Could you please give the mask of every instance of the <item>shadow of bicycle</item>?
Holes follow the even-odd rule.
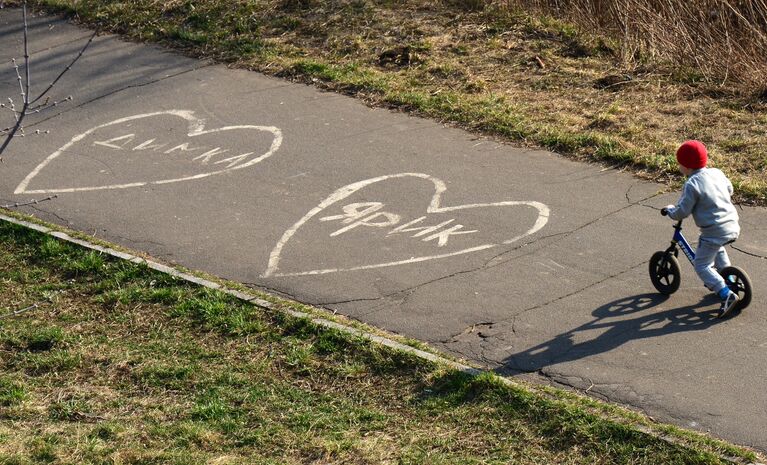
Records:
[[[586,324],[559,335],[551,340],[507,357],[504,364],[503,372],[532,372],[550,365],[576,360],[607,352],[630,341],[667,335],[681,332],[706,330],[718,322],[718,299],[710,293],[696,304],[654,313],[653,308],[668,300],[668,296],[656,294],[642,294],[635,296],[617,300],[596,309],[592,314],[595,318]],[[600,332],[593,339],[582,340],[587,332]]]

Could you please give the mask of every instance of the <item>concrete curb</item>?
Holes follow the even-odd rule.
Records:
[[[8,222],[40,232],[77,245],[137,264],[144,264],[152,269],[207,288],[214,289],[265,309],[275,310],[275,305],[270,302],[244,292],[228,288],[220,284],[187,273],[181,272],[169,266],[73,237],[68,234],[30,222],[7,216],[0,213],[0,220]],[[388,338],[335,322],[321,318],[314,317],[308,313],[298,311],[290,309],[278,309],[296,318],[305,318],[322,327],[333,329],[358,337],[364,338],[378,344],[408,353],[423,359],[475,376],[487,372],[482,370],[400,343]],[[684,445],[677,439],[657,432],[648,427],[641,425],[632,425],[637,430],[673,445]],[[720,456],[723,460],[733,463],[745,465],[767,465],[760,462],[750,463],[735,457]],[[506,385],[517,387],[522,386],[507,377],[497,376]]]
[[[26,227],[71,243],[121,259],[138,264],[144,264],[152,269],[207,288],[214,289],[242,300],[263,308],[274,310],[276,306],[270,302],[244,292],[228,288],[220,284],[187,273],[181,272],[171,267],[127,253],[122,252],[73,237],[68,234],[40,225],[0,214],[0,220]],[[279,309],[295,318],[306,318],[320,326],[338,330],[358,337],[362,337],[376,343],[412,354],[420,358],[445,365],[451,368],[475,375],[482,374],[483,370],[477,369],[395,341],[385,337],[366,332],[362,330],[324,319],[315,317],[307,313],[289,309]]]

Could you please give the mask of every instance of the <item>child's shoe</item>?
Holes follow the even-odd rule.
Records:
[[[718,318],[723,318],[730,314],[737,304],[739,300],[738,296],[734,292],[730,291],[726,297],[722,301],[719,311]]]

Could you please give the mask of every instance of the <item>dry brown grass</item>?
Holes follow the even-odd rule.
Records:
[[[767,47],[767,2],[762,0],[505,0],[505,4],[510,7],[532,9],[577,23],[590,30],[599,32],[620,41],[619,53],[626,63],[638,65],[648,62],[666,62],[684,68],[710,82],[737,89],[760,98],[767,98],[767,56],[764,52]]]
[[[541,145],[588,160],[593,159],[598,148],[550,141],[582,136],[613,140],[623,153],[631,153],[631,162],[649,177],[665,182],[676,173],[673,154],[678,144],[687,139],[700,138],[709,146],[712,163],[733,177],[741,201],[764,203],[763,191],[767,185],[767,159],[762,149],[767,139],[765,105],[742,95],[735,87],[703,80],[701,74],[662,64],[660,55],[654,64],[627,63],[614,48],[615,43],[569,29],[570,24],[489,7],[483,11],[457,10],[438,1],[403,1],[392,7],[370,7],[355,15],[345,15],[338,5],[317,6],[305,11],[277,12],[296,21],[292,30],[276,29],[264,35],[269,44],[297,51],[320,62],[343,66],[351,63],[382,77],[391,90],[382,94],[346,84],[342,78],[321,79],[313,84],[353,93],[377,104],[401,101],[397,93],[416,92],[432,96],[447,95],[456,102],[449,110],[424,110],[423,106],[408,104],[404,107],[449,121],[461,121],[460,109],[490,99],[501,103],[491,111],[506,109],[522,124],[521,139],[532,145]],[[261,58],[243,61],[246,66],[269,72],[291,66],[284,56],[275,56],[265,65]],[[398,49],[410,45],[410,59],[398,64],[379,61],[382,53]],[[495,133],[492,124],[470,122],[470,128]]]

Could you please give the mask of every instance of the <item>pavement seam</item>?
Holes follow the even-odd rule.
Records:
[[[55,51],[61,48],[65,47],[74,43],[81,42],[90,38],[93,33],[88,33],[88,34],[62,43],[58,43],[54,45],[49,47],[32,50],[29,51],[30,58],[43,53]]]
[[[25,129],[38,126],[50,120],[75,110],[80,109],[96,101],[112,96],[130,89],[143,87],[151,85],[186,74],[210,67],[215,66],[215,63],[204,63],[200,66],[197,66],[187,69],[182,70],[176,73],[134,84],[122,87],[90,99],[35,122],[25,125]]]
[[[750,252],[731,243],[730,248],[737,251],[749,256],[760,259],[767,260],[767,256],[762,255],[752,252]],[[648,199],[644,199],[636,204],[641,206],[655,210],[659,210],[659,208],[651,205],[647,205],[641,202]],[[738,207],[742,208],[738,203]],[[742,218],[740,222],[743,222]]]
[[[69,224],[70,224],[70,222],[64,218],[55,213],[56,212],[44,210],[40,208],[33,204],[33,205],[28,206],[32,209],[44,215],[49,215],[55,217],[60,223]]]
[[[438,282],[454,278],[461,275],[470,274],[496,267],[514,260],[530,255],[534,251],[500,261],[499,258],[505,255],[522,249],[526,247],[535,245],[545,240],[558,236],[563,236],[567,237],[577,230],[556,233],[551,235],[544,236],[523,244],[516,245],[506,250],[501,251],[485,261],[481,265],[473,267],[469,269],[461,270],[442,276],[387,294],[377,297],[353,299],[341,301],[323,302],[314,304],[318,306],[326,306],[366,301],[382,301],[394,297],[404,296],[400,300],[406,299],[421,288]],[[368,311],[362,315],[367,315],[372,312]]]
[[[746,251],[741,248],[737,247],[734,245],[730,245],[730,247],[734,250],[736,250],[746,255],[757,258],[765,260],[767,260],[767,256],[765,256]]]
[[[562,236],[560,240],[548,245],[553,245],[590,226],[604,219],[624,211],[635,206],[648,206],[641,203],[657,196],[659,194],[653,194],[638,201],[625,206],[594,219],[569,231],[565,231],[544,236],[538,238],[522,244],[518,244],[505,250],[500,251],[480,265],[464,270],[460,270],[447,275],[438,277],[398,291],[375,298],[364,298],[339,301],[317,303],[316,306],[328,306],[338,304],[343,304],[361,301],[378,301],[401,295],[409,296],[421,288],[442,281],[451,279],[461,275],[470,274],[490,269],[524,257],[535,252],[531,251],[508,259],[499,259],[503,256],[537,244],[553,237]],[[610,276],[588,286],[587,288],[624,273],[623,271],[617,275]],[[531,309],[524,309],[520,314],[539,307],[537,306]]]
[[[179,271],[169,266],[128,253],[99,245],[73,237],[66,233],[41,225],[0,214],[0,220],[31,229],[67,242],[137,264],[143,264],[149,268],[207,288],[214,289],[257,306],[271,310],[280,311],[297,318],[307,319],[319,326],[340,331],[347,334],[364,338],[374,343],[405,352],[431,362],[457,370],[472,376],[478,376],[488,371],[476,368],[406,345],[385,337],[322,318],[314,317],[308,313],[286,308],[278,308],[270,302],[260,298],[184,272]],[[631,427],[643,433],[673,445],[686,446],[680,439],[654,430],[651,427],[632,423]],[[746,465],[767,465],[759,462],[749,463],[739,458],[720,455],[722,459],[728,462]],[[509,378],[496,374],[498,379],[505,385],[518,388],[522,385]],[[536,390],[541,395],[547,394]]]

